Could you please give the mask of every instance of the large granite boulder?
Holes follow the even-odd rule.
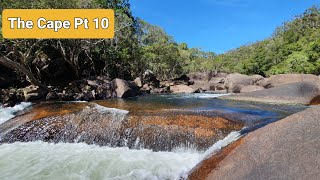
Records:
[[[252,92],[238,94],[220,97],[220,98],[225,99],[235,100],[250,101],[270,103],[275,103],[296,104],[303,104],[307,105],[312,104],[316,104],[317,100],[318,98],[319,100],[320,92],[319,86],[318,86],[312,83],[306,82],[296,82],[298,83],[293,83],[280,86],[268,89]]]
[[[234,149],[227,153],[226,157],[219,157],[215,156],[211,157],[220,160],[217,165],[205,179],[246,180],[253,180],[260,179],[269,180],[274,179],[285,180],[289,179],[296,180],[301,179],[316,180],[320,178],[320,138],[319,124],[320,110],[320,106],[315,106],[306,110],[288,117],[279,121],[268,125],[249,134],[239,141],[238,145]],[[193,177],[197,177],[195,173]]]
[[[278,75],[275,75],[270,77],[270,78],[263,80],[258,83],[259,85],[264,87],[269,88],[275,87],[287,84],[298,82],[309,82],[311,83],[320,85],[320,79],[318,76],[310,74],[282,74]]]
[[[212,76],[210,73],[206,72],[198,72],[194,73],[191,73],[187,74],[187,77],[192,81],[197,82],[201,81],[199,82],[209,82]]]
[[[229,74],[225,79],[225,80],[224,84],[229,93],[240,93],[241,88],[245,87],[243,86],[253,85],[257,82],[265,78],[259,75],[255,75],[251,76],[235,73],[233,74]]]
[[[173,79],[168,81],[168,83],[172,83],[171,82],[175,85],[182,85],[180,84],[186,85],[190,85],[194,84],[194,81],[190,80],[190,79],[187,75],[183,75],[177,78],[175,78]]]
[[[191,73],[187,75],[190,79],[191,83],[192,81],[193,83],[189,85],[195,90],[206,91],[213,91],[217,92],[218,91],[225,90],[224,84],[225,78],[228,75],[225,73],[216,73],[218,74],[207,72],[199,72],[197,73]]]
[[[175,93],[194,93],[195,91],[194,89],[186,85],[174,85],[176,86],[171,86],[170,88],[170,92]]]
[[[134,83],[140,88],[143,86],[142,81],[140,77],[138,77],[134,79]]]
[[[136,84],[133,82],[127,81],[120,79],[117,78],[112,81],[112,85],[114,89],[114,97],[119,98],[125,98],[132,97],[136,96],[140,94],[140,91]]]
[[[90,101],[96,99],[107,99],[112,97],[113,90],[112,87],[111,79],[106,76],[94,76],[84,79],[71,82],[67,88],[67,92],[71,91],[74,93],[75,99],[76,100],[81,100]]]
[[[254,85],[250,85],[248,86],[243,86],[245,87],[241,88],[240,93],[244,93],[258,91],[266,89],[265,88],[261,86]]]

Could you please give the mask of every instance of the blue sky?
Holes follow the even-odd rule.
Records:
[[[319,0],[131,0],[131,4],[134,15],[143,19],[152,24],[160,26],[179,43],[184,42],[188,43],[189,47],[197,47],[207,51],[212,51],[218,53],[222,53],[240,46],[266,38],[272,35],[276,27],[282,25],[282,23],[293,19],[297,15],[302,14],[304,10],[316,4],[320,5]]]

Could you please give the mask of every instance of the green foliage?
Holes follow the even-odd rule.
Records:
[[[293,21],[286,23],[282,26],[276,29],[274,35],[270,38],[247,46],[243,46],[235,50],[228,52],[223,55],[223,60],[227,62],[225,68],[230,70],[232,72],[237,72],[249,74],[259,74],[267,76],[275,74],[288,73],[309,73],[320,74],[320,69],[319,65],[320,57],[320,9],[316,7],[312,7],[304,12],[301,16],[296,17]]]
[[[153,71],[160,80],[168,79],[178,77],[176,76],[182,75],[183,71],[182,67],[184,62],[180,60],[179,45],[173,41],[172,37],[168,36],[163,29],[159,28],[161,27],[151,25],[146,22],[141,20],[140,23],[143,34],[140,37],[140,44],[142,48],[142,56],[141,58],[144,65],[145,70],[149,69],[149,70]]]
[[[300,52],[295,52],[288,56],[288,59],[272,67],[268,72],[269,75],[277,74],[292,73],[302,73],[311,74],[315,72],[316,70],[316,66],[310,62],[309,63],[309,59],[306,53]]]
[[[177,77],[183,74],[183,59],[181,58],[179,45],[159,27],[151,25],[133,16],[130,8],[130,4],[128,0],[74,0],[67,1],[57,0],[36,0],[32,1],[26,0],[2,0],[2,8],[79,8],[110,8],[114,9],[116,18],[115,37],[112,39],[88,40],[82,40],[78,39],[72,40],[67,39],[55,40],[50,39],[38,40],[2,40],[4,45],[1,53],[6,55],[11,59],[27,67],[41,80],[45,82],[46,80],[42,79],[37,62],[44,60],[49,61],[53,61],[63,59],[71,66],[78,78],[96,75],[106,75],[112,78],[118,77],[125,79],[132,79],[143,74],[148,69],[153,71],[159,79],[164,79]],[[187,46],[185,43],[181,49],[187,50]]]
[[[74,39],[68,39],[18,40],[4,40],[0,31],[0,53],[5,55],[31,70],[39,80],[46,82],[39,73],[41,68],[36,62],[44,59],[48,61],[63,60],[70,65],[78,78],[96,75],[106,75],[112,78],[132,79],[143,74],[147,70],[153,71],[159,80],[171,79],[186,73],[203,71],[216,73],[221,72],[236,72],[248,74],[260,74],[266,76],[283,73],[320,73],[320,10],[316,6],[307,10],[300,16],[276,29],[272,37],[259,42],[237,48],[226,53],[218,55],[212,52],[205,52],[197,48],[189,48],[187,43],[178,43],[161,28],[150,24],[133,16],[130,5],[129,0],[71,0],[67,1],[57,0],[1,0],[0,17],[3,8],[111,8],[115,10],[116,25],[115,30],[115,37],[111,39],[88,40]]]

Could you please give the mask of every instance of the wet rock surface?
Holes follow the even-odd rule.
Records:
[[[172,112],[168,113],[147,113],[143,115],[129,115],[128,111],[102,107],[96,104],[76,103],[78,104],[65,104],[60,107],[60,110],[50,111],[52,107],[39,107],[32,110],[32,119],[28,113],[25,117],[30,119],[16,127],[12,123],[10,128],[7,124],[7,129],[3,129],[3,133],[0,140],[1,143],[12,143],[18,141],[24,142],[41,140],[41,141],[58,143],[59,142],[66,142],[71,143],[84,142],[88,144],[95,144],[105,146],[119,147],[124,146],[137,149],[145,148],[157,151],[170,151],[176,148],[190,148],[200,150],[204,150],[208,148],[217,141],[225,136],[232,131],[239,130],[243,127],[242,123],[229,120],[217,117],[208,117],[204,115],[191,115]]]
[[[164,115],[134,116],[129,117],[128,126],[127,130],[131,131],[128,143],[129,147],[152,149],[158,151],[171,151],[177,148],[182,148],[202,150],[203,151],[207,149],[220,139],[222,139],[232,131],[240,130],[244,125],[241,123],[217,117],[208,117],[201,115],[191,115],[171,113]]]
[[[26,113],[7,121],[0,125],[0,143],[11,143],[19,141],[24,142],[41,140],[41,141],[58,143],[59,142],[76,143],[81,142],[103,146],[120,147],[127,147],[137,149],[145,148],[157,151],[170,151],[181,148],[194,149],[203,151],[209,148],[216,142],[227,136],[230,132],[239,130],[246,126],[255,129],[260,127],[260,124],[267,124],[305,108],[303,107],[297,107],[241,103],[228,101],[212,98],[210,94],[177,94],[175,95],[151,95],[128,99],[113,99],[87,103],[88,102],[73,102],[67,103],[59,102],[43,103],[35,105]]]
[[[125,111],[106,111],[95,106],[91,105],[91,107],[87,106],[80,110],[75,112],[75,110],[65,111],[57,111],[50,114],[36,114],[27,122],[15,128],[1,137],[1,143],[11,143],[17,141],[26,142],[39,140],[47,142],[52,142],[56,143],[61,142],[71,143],[80,142],[85,142],[89,144],[105,145],[118,146],[120,142],[121,125],[126,116],[127,112]]]

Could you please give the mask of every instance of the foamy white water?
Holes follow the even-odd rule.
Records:
[[[7,144],[0,145],[0,179],[22,179],[26,180],[49,179],[91,179],[122,180],[162,180],[166,179],[173,180],[182,177],[186,177],[188,172],[206,157],[214,153],[236,140],[241,136],[239,132],[232,132],[225,138],[217,142],[205,152],[198,152],[194,150],[177,149],[175,152],[154,152],[150,150],[137,150],[129,149],[124,147],[120,148],[103,147],[81,143],[68,144],[64,143],[53,144],[42,142],[35,142]],[[6,120],[14,117],[15,113],[31,105],[31,103],[23,103],[12,108],[2,108],[0,112],[0,118],[6,117]],[[123,119],[129,111],[112,108],[108,108],[95,104],[93,108],[103,112],[109,112],[120,117],[115,119]]]
[[[230,94],[212,94],[198,93],[200,94],[196,94],[194,95],[198,98],[204,99],[209,98],[215,98],[228,95]]]
[[[203,158],[207,158],[206,157],[216,153],[218,151],[230,144],[234,142],[240,138],[241,136],[240,132],[239,131],[236,131],[232,132],[226,136],[223,140],[220,140],[217,142],[207,150],[205,152],[203,156]]]
[[[28,102],[23,102],[19,104],[14,106],[15,107],[8,107],[6,108],[0,107],[0,124],[1,124],[6,121],[14,117],[17,112],[21,111],[26,108],[32,105],[32,103]]]
[[[121,114],[128,114],[129,112],[130,111],[114,108],[110,108],[96,104],[97,103],[94,103],[95,107],[93,107],[102,112],[118,113]]]
[[[232,132],[225,138],[218,142],[205,152],[187,151],[182,150],[173,152],[154,152],[150,150],[137,150],[129,149],[124,147],[120,148],[101,147],[94,145],[89,145],[81,143],[69,144],[61,143],[53,144],[42,142],[35,142],[7,144],[0,145],[0,179],[22,179],[26,180],[49,179],[95,179],[118,180],[162,180],[167,179],[174,180],[182,177],[186,177],[188,172],[200,162],[209,155],[226,146],[239,138],[240,136],[239,132]]]
[[[199,162],[202,154],[194,152],[153,152],[150,150],[131,150],[127,148],[119,148],[101,147],[93,145],[79,144],[66,144],[62,143],[56,144],[52,144],[41,142],[24,143],[4,144],[0,146],[0,179],[22,179],[26,180],[47,179],[107,179],[114,180],[121,179],[135,180],[133,179],[146,180],[171,179],[178,179],[182,174],[187,172]]]
[[[223,96],[229,95],[231,94],[222,94],[200,93],[196,93],[192,94],[181,94],[169,95],[171,96],[166,98],[169,99],[179,99],[183,98],[188,99],[196,98],[201,99],[206,99],[215,98]],[[167,95],[161,95],[164,96],[169,96]]]

